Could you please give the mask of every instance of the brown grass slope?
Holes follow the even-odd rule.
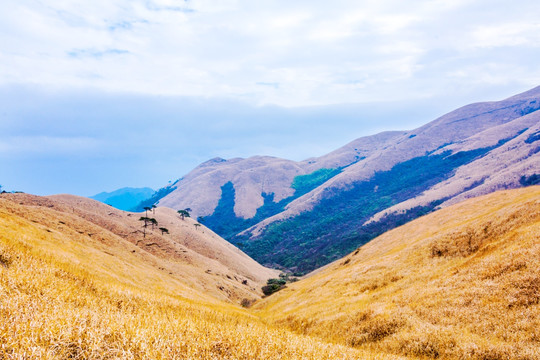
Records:
[[[90,199],[68,195],[60,195],[44,197],[22,194],[4,194],[1,198],[7,201],[2,205],[19,216],[78,241],[84,242],[92,241],[101,246],[117,249],[130,252],[191,288],[219,299],[239,302],[244,298],[257,298],[260,294],[260,288],[268,278],[276,276],[277,271],[263,267],[235,247],[205,227],[194,227],[195,221],[189,218],[181,220],[175,210],[164,208],[157,208],[154,213],[150,212],[147,216],[156,218],[159,225],[153,229],[147,226],[147,236],[143,236],[142,222],[138,219],[146,214],[124,212]],[[170,234],[161,234],[158,227],[166,227]]]
[[[245,232],[255,236],[260,235],[270,224],[289,218],[310,210],[329,194],[338,193],[351,187],[355,182],[368,180],[377,172],[389,170],[395,165],[413,158],[423,156],[429,152],[451,150],[455,153],[460,151],[492,146],[502,139],[515,136],[522,130],[530,126],[527,136],[532,132],[532,127],[538,127],[538,114],[534,113],[540,109],[540,86],[521,94],[499,101],[476,103],[467,105],[442,116],[427,124],[411,131],[385,133],[358,139],[343,148],[322,157],[311,160],[313,169],[317,169],[318,163],[327,164],[326,157],[334,158],[336,152],[344,160],[347,153],[350,158],[352,150],[359,150],[360,159],[320,186],[289,203],[284,211],[262,221]],[[490,157],[500,157],[487,166],[484,161],[471,163],[462,173],[429,191],[428,195],[419,199],[414,198],[387,211],[392,212],[426,204],[431,201],[458,196],[458,201],[468,197],[479,196],[499,189],[520,187],[518,174],[527,175],[540,171],[537,149],[537,144],[520,144],[519,148],[508,149],[504,155],[497,154],[498,150]],[[459,196],[469,184],[485,179],[484,184],[467,195]],[[533,162],[526,165],[520,163],[537,154]],[[364,149],[369,140],[376,140],[372,145]],[[499,165],[493,169],[488,167],[494,163]],[[502,172],[501,167],[513,167]],[[379,214],[378,219],[385,214]],[[505,161],[502,166],[500,161]]]
[[[228,182],[232,182],[235,190],[235,200],[234,211],[236,216],[244,218],[252,218],[264,203],[263,193],[273,193],[275,203],[293,195],[295,191],[291,186],[296,176],[309,174],[321,168],[333,169],[350,165],[358,160],[379,152],[391,145],[398,138],[403,136],[406,132],[388,131],[376,135],[359,138],[328,154],[317,158],[310,158],[300,162],[267,156],[255,156],[248,158],[235,158],[226,160],[221,158],[214,158],[199,165],[189,173],[170,186],[175,188],[172,192],[159,201],[159,205],[179,209],[189,207],[193,209],[195,216],[204,216],[211,215],[214,211],[222,194],[221,187]]]
[[[450,150],[454,153],[495,145],[502,138],[513,138],[502,146],[491,151],[483,157],[461,167],[456,170],[452,177],[428,189],[421,195],[393,206],[374,216],[372,220],[377,220],[388,214],[404,211],[419,206],[424,206],[440,199],[448,199],[439,206],[443,207],[457,203],[471,197],[475,197],[503,189],[520,187],[520,180],[522,176],[530,176],[540,172],[540,146],[538,142],[531,142],[527,140],[540,133],[540,112],[537,111],[507,123],[490,128],[475,135],[461,142],[450,145],[438,151]]]
[[[48,199],[23,195],[1,195],[0,200],[0,359],[352,359],[359,358],[376,359],[397,358],[390,356],[327,343],[268,325],[238,306],[216,299],[220,295],[214,291],[203,292],[187,283],[177,271],[189,271],[187,266],[176,268],[177,258],[166,259],[163,253],[146,251],[104,228],[113,224],[100,213],[99,206],[90,201],[75,207],[76,199],[63,197]],[[117,218],[119,214],[110,216],[117,221],[117,232],[127,230]],[[95,212],[84,212],[87,205],[96,206]],[[214,284],[213,275],[207,274],[207,284]],[[196,268],[197,256],[191,256],[192,266]],[[197,277],[196,270],[188,275]]]
[[[540,359],[540,186],[499,192],[465,201],[423,217],[382,235],[346,257],[305,279],[294,284],[257,304],[258,313],[272,323],[284,326],[301,334],[306,334],[358,348],[382,351],[407,356],[431,358],[514,359]]]
[[[263,205],[264,199],[261,193],[275,193],[274,201],[278,201],[292,195],[295,191],[290,186],[295,176],[307,173],[299,164],[293,161],[267,156],[255,156],[246,159],[240,158],[234,158],[228,160],[217,158],[208,161],[200,165],[172,185],[176,189],[159,201],[159,205],[176,209],[191,208],[195,217],[211,215],[216,207],[221,196],[221,187],[229,181],[233,183],[236,191],[234,211],[238,217],[251,218],[256,214],[257,209]]]

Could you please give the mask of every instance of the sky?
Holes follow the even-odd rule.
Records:
[[[41,195],[67,193],[86,196],[127,186],[160,188],[184,175],[200,163],[216,156],[225,158],[267,155],[299,160],[324,154],[359,137],[383,131],[413,129],[467,103],[502,99],[540,85],[540,2],[525,0],[407,0],[307,1],[185,0],[3,0],[0,16],[0,183],[6,190],[18,190]]]

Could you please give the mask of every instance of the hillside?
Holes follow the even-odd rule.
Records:
[[[465,199],[503,189],[508,189],[538,183],[540,171],[539,137],[540,129],[540,87],[501,101],[470,104],[443,116],[415,130],[398,132],[387,132],[358,139],[324,156],[299,162],[261,156],[245,159],[213,159],[201,165],[173,184],[161,190],[163,197],[153,199],[162,205],[178,209],[188,207],[206,225],[239,247],[262,264],[303,272],[310,271],[333,261],[388,230],[436,209],[445,207]]]
[[[97,248],[121,258],[132,258],[158,270],[173,281],[184,285],[193,294],[195,290],[201,294],[210,295],[217,299],[239,303],[244,298],[257,298],[260,294],[260,287],[268,278],[276,276],[276,271],[261,266],[232,245],[204,227],[197,228],[193,219],[187,218],[182,220],[174,210],[163,208],[155,208],[155,214],[149,213],[148,217],[156,218],[158,225],[153,229],[148,225],[144,236],[143,222],[138,219],[146,214],[124,212],[90,199],[68,195],[59,195],[44,197],[22,194],[3,194],[1,197],[3,210],[48,232],[77,243]],[[33,245],[45,250],[52,245],[44,242]],[[77,262],[85,263],[97,260],[90,258],[80,258]],[[170,233],[161,234],[159,227],[165,227]]]
[[[232,271],[219,262],[205,257],[206,247],[200,246],[201,254],[180,243],[176,248],[185,255],[176,257],[164,248],[167,241],[152,233],[137,244],[116,234],[132,229],[138,221],[121,212],[87,199],[68,196],[45,198],[26,195],[4,195],[0,199],[0,359],[319,359],[367,358],[372,359],[397,359],[392,356],[357,350],[299,335],[265,324],[246,310],[229,302],[238,295],[256,297],[256,293],[248,289],[241,290],[241,284],[216,272]],[[194,222],[175,219],[177,224],[170,224],[171,235],[184,230],[190,244],[204,238],[190,231]],[[250,264],[240,252],[234,262],[239,261],[251,270],[253,279],[273,272]],[[158,209],[155,215],[165,223],[168,215]],[[205,239],[215,245],[219,243],[212,234]],[[223,296],[223,291],[214,287],[219,283],[229,295]],[[210,275],[201,269],[211,269]],[[150,240],[159,245],[150,245]]]
[[[246,309],[234,303],[236,285],[200,269],[198,261],[206,257],[206,266],[225,266],[212,263],[207,245],[198,245],[198,253],[186,245],[184,262],[173,256],[165,247],[166,240],[153,237],[159,247],[145,242],[153,233],[137,243],[118,235],[131,228],[131,216],[91,200],[65,195],[44,198],[21,194],[2,194],[0,200],[0,358],[63,359],[69,358],[118,359],[404,359],[412,358],[540,359],[540,186],[498,192],[456,204],[420,218],[381,236],[352,253]],[[169,229],[187,232],[195,223],[176,218],[169,221],[181,223]],[[192,246],[205,238],[209,230],[193,229]],[[168,209],[156,209],[156,215],[165,225]],[[269,271],[245,261],[245,265],[255,273]],[[213,287],[217,281],[230,293],[225,297]],[[205,240],[216,246],[213,235]]]
[[[134,188],[126,187],[110,192],[102,192],[93,196],[90,196],[91,199],[97,200],[121,210],[130,210],[137,206],[141,202],[149,198],[153,195],[155,191],[150,188]]]
[[[300,334],[318,337],[357,348],[374,350],[406,356],[429,358],[514,359],[540,359],[540,186],[497,192],[462,202],[422,217],[382,235],[343,258],[257,303],[258,314],[274,325],[284,326]]]

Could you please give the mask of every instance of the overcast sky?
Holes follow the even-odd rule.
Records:
[[[125,186],[161,187],[187,173],[197,164],[217,155],[225,158],[263,154],[299,160],[328,152],[356,138],[389,129],[412,129],[455,108],[475,101],[498,100],[540,85],[540,2],[527,0],[400,0],[312,1],[172,0],[3,0],[0,21],[0,182],[5,188],[39,194],[66,193],[88,195]]]

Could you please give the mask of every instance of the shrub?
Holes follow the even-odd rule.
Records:
[[[241,305],[242,307],[247,308],[251,307],[255,301],[254,299],[250,299],[244,298],[243,300],[242,298]]]
[[[270,284],[272,285],[267,285],[262,287],[262,292],[263,290],[264,295],[268,296],[282,289],[283,287],[277,284]]]
[[[264,295],[268,296],[284,288],[285,288],[286,280],[282,278],[276,279],[278,278],[272,278],[267,280],[267,285],[262,287],[262,292],[263,290]]]
[[[286,284],[286,280],[281,278],[280,279],[272,278],[267,280],[267,285],[269,285],[276,284],[281,286]]]

